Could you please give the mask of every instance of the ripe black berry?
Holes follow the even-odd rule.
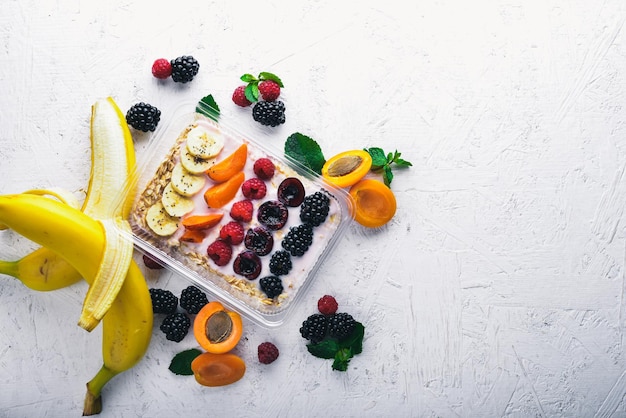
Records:
[[[258,101],[254,106],[252,111],[253,119],[263,125],[275,127],[281,124],[285,123],[285,104],[281,101],[276,101],[272,102],[266,101]]]
[[[164,289],[150,288],[149,290],[151,298],[153,310],[153,313],[161,314],[168,314],[173,313],[176,311],[178,303],[178,299],[171,291]]]
[[[290,256],[302,256],[309,248],[313,241],[313,232],[312,227],[308,224],[303,224],[293,227],[291,227],[289,231],[285,236],[282,242],[282,247],[292,255]]]
[[[199,69],[199,63],[194,57],[190,56],[181,56],[171,61],[172,71],[171,76],[173,81],[177,82],[186,83],[192,81],[197,74]]]
[[[180,304],[182,308],[186,310],[190,314],[196,314],[208,303],[208,299],[206,295],[203,291],[198,288],[194,286],[189,286],[181,291]]]
[[[315,344],[323,340],[327,334],[328,324],[328,318],[321,314],[312,314],[304,321],[300,329],[300,333],[302,337],[309,340]]]
[[[284,250],[277,251],[271,256],[269,266],[271,273],[276,276],[285,275],[289,273],[293,266],[290,253]]]
[[[171,341],[178,342],[182,341],[187,334],[191,324],[189,317],[183,313],[174,313],[169,315],[165,318],[160,326],[160,330],[165,333],[166,339]]]
[[[154,131],[159,123],[161,114],[160,110],[153,106],[143,102],[135,104],[127,111],[126,120],[129,125],[135,129],[145,132]]]
[[[313,226],[318,226],[323,223],[328,215],[330,206],[330,197],[325,193],[319,191],[305,197],[302,203],[300,213],[300,218],[302,222],[309,224]]]
[[[266,294],[268,298],[273,298],[280,295],[284,291],[282,281],[279,277],[275,276],[267,276],[260,279],[260,287],[262,291]]]
[[[329,317],[328,322],[328,335],[334,338],[341,339],[347,337],[355,330],[356,322],[350,314],[346,313],[335,313]]]

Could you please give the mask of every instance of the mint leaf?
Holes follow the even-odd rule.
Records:
[[[383,168],[383,178],[384,184],[390,187],[390,185],[392,181],[394,176],[390,166],[386,164]]]
[[[170,364],[169,369],[172,372],[178,375],[193,375],[193,371],[191,369],[191,363],[197,356],[201,354],[201,351],[197,349],[190,349],[179,353],[175,355]]]
[[[387,160],[384,151],[380,148],[372,147],[374,148],[363,149],[368,152],[372,158],[372,169],[378,169],[383,167],[387,162]]]
[[[282,89],[284,86],[280,78],[274,74],[267,72],[261,72],[259,75],[259,80],[270,80],[275,81]]]
[[[220,111],[219,107],[211,94],[209,94],[201,99],[196,106],[196,112],[204,115],[216,121],[219,117]]]
[[[321,342],[314,344],[308,344],[307,349],[310,353],[316,357],[324,359],[334,359],[340,349],[340,348],[336,341],[332,340],[325,340]]]
[[[247,73],[240,77],[241,81],[248,83],[253,81],[257,81],[257,79],[254,75]]]
[[[354,356],[350,348],[342,348],[336,353],[332,367],[333,370],[342,371],[346,371],[350,360]]]
[[[350,348],[354,355],[362,353],[362,345],[364,337],[365,327],[359,322],[357,322],[355,328],[352,333],[348,336],[339,341],[340,348]]]
[[[254,83],[249,83],[246,87],[244,91],[244,93],[247,99],[251,102],[256,102],[258,101],[259,93],[258,84]]]
[[[321,175],[321,170],[325,162],[325,158],[320,147],[315,140],[305,135],[296,132],[289,136],[285,142],[284,151],[285,155],[300,163],[314,172]]]

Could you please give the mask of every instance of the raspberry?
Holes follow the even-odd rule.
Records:
[[[222,240],[218,239],[209,245],[207,249],[207,255],[214,261],[216,265],[221,266],[228,264],[232,256],[232,249],[230,245],[226,242]]]
[[[276,360],[279,355],[279,351],[277,347],[273,343],[269,342],[263,342],[258,347],[258,357],[259,361],[263,364],[269,364]]]
[[[147,254],[144,254],[142,258],[145,266],[150,269],[156,270],[159,269],[163,269],[164,267],[158,260],[151,256]]]
[[[201,290],[195,286],[192,285],[182,290],[180,300],[180,306],[184,309],[190,314],[196,314],[208,303],[208,299],[205,293]]]
[[[253,205],[251,201],[246,199],[234,203],[231,208],[230,215],[234,220],[244,222],[249,222],[252,220],[253,212]]]
[[[268,180],[272,178],[275,171],[275,167],[272,161],[268,158],[260,158],[256,160],[253,166],[253,169],[256,176],[263,180]]]
[[[223,226],[220,231],[219,235],[222,240],[233,245],[237,245],[244,241],[244,227],[238,222],[234,221],[230,221]]]
[[[242,107],[246,107],[250,105],[251,105],[251,103],[247,98],[245,95],[245,89],[246,87],[247,86],[243,85],[238,87],[234,90],[232,97],[233,102],[237,105]]]
[[[270,102],[275,100],[279,97],[280,93],[280,87],[278,83],[272,80],[265,80],[260,82],[258,86],[259,92],[264,100]]]
[[[338,304],[336,300],[333,296],[329,295],[325,295],[318,300],[318,308],[319,312],[323,314],[328,316],[334,314],[338,308]]]
[[[158,58],[160,59],[155,60],[152,66],[152,72],[153,76],[159,79],[165,79],[170,76],[172,72],[172,68],[171,64],[168,59],[162,58]]]
[[[242,183],[242,192],[245,197],[249,199],[261,199],[266,196],[267,188],[264,182],[259,178],[250,178]]]

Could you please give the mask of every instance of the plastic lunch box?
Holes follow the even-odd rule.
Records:
[[[297,162],[284,156],[278,155],[249,136],[238,131],[203,102],[182,104],[169,122],[159,127],[152,137],[145,150],[144,161],[130,178],[120,197],[118,208],[132,197],[132,205],[128,219],[133,234],[129,237],[139,251],[160,261],[163,265],[249,319],[264,327],[270,328],[280,326],[313,280],[319,267],[332,253],[332,249],[342,235],[352,219],[352,204],[348,194],[344,190],[335,188]],[[272,231],[274,242],[272,253],[259,257],[262,265],[261,275],[252,280],[238,276],[232,269],[232,264],[222,267],[217,267],[206,254],[206,247],[219,237],[219,231],[222,225],[232,220],[228,212],[232,203],[245,198],[240,189],[233,200],[221,208],[208,208],[202,199],[203,191],[214,185],[208,177],[203,190],[194,199],[198,211],[223,211],[223,217],[219,225],[207,229],[205,239],[199,244],[180,243],[176,234],[164,237],[156,236],[144,222],[146,208],[158,200],[179,152],[184,151],[185,143],[182,133],[195,124],[206,126],[224,138],[224,149],[214,158],[218,162],[245,142],[248,149],[248,156],[244,170],[247,179],[254,175],[252,167],[255,160],[262,157],[272,160],[277,168],[273,179],[267,180],[267,196],[254,204],[253,220],[243,226],[246,230],[258,225],[257,210],[262,201],[277,199],[276,189],[282,178],[295,177],[301,180],[307,194],[322,190],[330,196],[331,208],[327,221],[314,229],[313,243],[302,257],[291,257],[294,266],[288,274],[280,276],[284,289],[283,294],[269,300],[259,288],[260,278],[271,274],[268,267],[271,254],[281,249],[281,241],[290,228],[299,223],[299,207],[288,207],[288,222],[282,230]],[[232,246],[233,258],[246,249],[244,243]]]

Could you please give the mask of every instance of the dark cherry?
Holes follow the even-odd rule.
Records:
[[[305,196],[305,191],[304,187],[302,183],[298,178],[292,177],[288,177],[281,182],[277,190],[277,194],[278,200],[288,206],[293,207],[297,207],[302,203]]]
[[[261,271],[261,261],[257,254],[250,250],[245,250],[238,254],[233,263],[233,268],[236,273],[250,280],[256,279],[259,275]]]
[[[276,200],[270,200],[260,205],[257,212],[257,218],[260,223],[270,230],[279,230],[286,224],[288,217],[288,211],[284,204]]]
[[[250,228],[246,233],[244,240],[244,244],[247,249],[254,251],[257,255],[262,256],[269,254],[273,248],[274,240],[271,232],[264,227],[258,226],[259,227]]]

